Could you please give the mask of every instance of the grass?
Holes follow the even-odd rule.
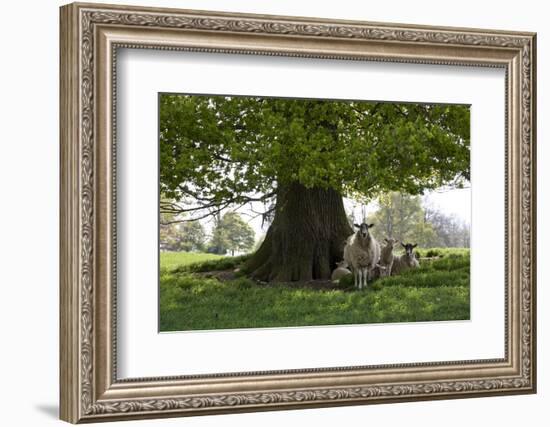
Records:
[[[161,270],[171,270],[181,266],[186,266],[192,264],[199,263],[210,260],[215,260],[224,258],[220,255],[205,253],[183,252],[160,252],[160,266]]]
[[[221,281],[213,277],[206,277],[201,272],[236,268],[244,261],[243,257],[208,258],[203,264],[196,259],[199,254],[161,254],[160,306],[161,331],[249,328],[319,325],[355,324],[469,319],[470,305],[469,251],[462,249],[443,249],[437,259],[423,261],[420,268],[400,275],[380,279],[369,285],[369,290],[355,291],[350,280],[336,289],[318,289],[290,284],[261,285],[245,277],[237,277],[232,280]]]
[[[420,248],[414,251],[421,257],[439,257],[451,255],[453,256],[462,255],[470,255],[470,249],[468,248]]]
[[[181,264],[172,270],[173,272],[180,273],[194,273],[216,271],[233,269],[238,268],[241,264],[248,259],[250,255],[242,255],[244,256],[230,257],[226,257],[216,256],[216,258],[211,258],[204,261],[190,261],[187,263]]]

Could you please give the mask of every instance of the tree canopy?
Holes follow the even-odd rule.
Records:
[[[160,189],[165,197],[161,203],[161,211],[169,213],[187,213],[196,218],[218,213],[227,207],[243,205],[250,202],[263,202],[268,209],[273,206],[278,192],[287,185],[300,184],[307,188],[333,189],[343,196],[372,199],[384,192],[395,191],[416,194],[445,185],[461,186],[470,176],[470,123],[468,106],[309,99],[290,99],[255,97],[178,95],[160,95]]]

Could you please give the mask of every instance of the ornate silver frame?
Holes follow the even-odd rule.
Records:
[[[61,137],[60,302],[60,350],[61,418],[71,423],[206,414],[482,396],[536,392],[536,295],[535,70],[536,34],[530,33],[418,26],[274,16],[236,14],[90,4],[73,4],[61,7],[60,133]],[[116,64],[116,47],[144,48],[345,59],[501,67],[506,70],[506,208],[506,337],[504,359],[283,371],[166,378],[116,379],[116,269],[115,194],[114,178],[116,162],[114,157]]]

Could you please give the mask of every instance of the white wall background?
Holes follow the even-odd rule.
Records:
[[[2,6],[0,86],[0,316],[2,348],[0,352],[0,393],[2,425],[44,426],[62,424],[57,419],[58,385],[58,83],[58,8],[62,3],[56,0],[8,2]],[[345,423],[349,425],[398,425],[404,423],[414,426],[520,425],[539,426],[546,425],[550,400],[548,368],[550,349],[550,338],[546,336],[549,319],[550,293],[546,285],[550,271],[543,261],[550,252],[539,244],[538,300],[539,304],[539,391],[538,395],[483,398],[474,399],[244,414],[155,421],[127,422],[125,426],[172,425],[203,426],[270,426],[307,424],[325,426]],[[541,119],[550,115],[550,101],[546,76],[550,75],[550,34],[544,2],[534,0],[512,1],[486,1],[462,0],[458,2],[387,0],[382,2],[281,0],[274,1],[220,0],[132,0],[133,4],[214,10],[440,25],[538,31],[538,141],[539,165],[550,162],[550,152],[545,142],[549,136],[550,126]],[[550,197],[545,191],[550,179],[550,169],[539,167],[538,239],[541,244],[550,227],[543,219],[550,214]]]

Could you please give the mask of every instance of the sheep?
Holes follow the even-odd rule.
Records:
[[[369,270],[368,275],[368,280],[372,280],[377,279],[386,275],[386,268],[385,266],[378,263],[373,270]]]
[[[419,267],[419,263],[415,256],[413,251],[417,244],[407,244],[401,243],[406,252],[402,255],[394,258],[391,274],[394,275],[402,273],[407,270]]]
[[[398,241],[392,238],[384,238],[385,246],[381,247],[379,266],[379,277],[391,276],[392,267],[394,262],[394,258],[393,250]]]
[[[331,279],[333,282],[337,282],[343,277],[347,275],[351,274],[351,272],[348,268],[348,264],[344,259],[343,261],[336,263],[337,267],[332,273]]]
[[[344,260],[352,267],[354,275],[354,283],[356,288],[360,289],[367,287],[368,277],[373,271],[378,264],[380,256],[380,246],[376,240],[369,232],[369,228],[373,228],[374,224],[366,224],[364,221],[361,225],[353,224],[359,230],[347,238],[344,250]]]

